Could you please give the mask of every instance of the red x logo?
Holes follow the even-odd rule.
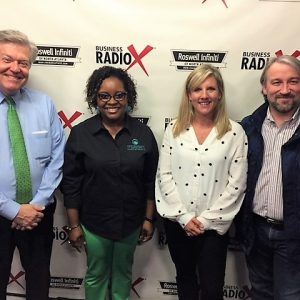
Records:
[[[139,284],[140,283],[146,279],[144,278],[138,277],[140,278],[138,278],[131,284],[131,288],[133,292],[137,295],[138,298],[140,298],[140,296],[137,292],[135,288],[135,286]]]
[[[292,54],[290,55],[294,57],[296,58],[300,56],[300,51],[298,50],[297,50]],[[275,52],[275,55],[278,57],[283,55],[283,54],[282,50],[277,50],[279,51]]]
[[[14,282],[18,284],[21,288],[25,289],[21,283],[19,283],[18,279],[24,275],[25,273],[24,271],[20,271],[18,274],[17,273],[15,277],[11,272],[10,275],[10,281],[7,283],[10,284]]]
[[[144,56],[145,56],[151,51],[154,49],[152,46],[147,45],[144,49],[140,54],[137,53],[135,47],[132,45],[131,45],[127,47],[127,48],[134,58],[135,60],[130,64],[126,70],[126,71],[130,69],[131,67],[137,63],[138,63],[143,70],[146,74],[148,76],[149,76],[141,60]]]
[[[222,1],[224,4],[227,9],[228,7],[226,3],[225,0],[222,0]],[[206,2],[208,0],[203,0],[202,3],[202,4]]]
[[[247,288],[249,287],[245,285],[244,287],[243,285],[243,288],[247,295],[246,294],[246,298],[243,298],[244,300],[249,299],[251,299],[251,292],[249,288]]]
[[[58,114],[60,118],[64,123],[63,128],[69,127],[67,128],[71,129],[72,127],[72,123],[78,118],[82,115],[82,113],[77,111],[72,115],[70,119],[67,118],[63,111],[59,111]]]

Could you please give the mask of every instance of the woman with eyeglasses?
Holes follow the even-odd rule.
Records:
[[[199,300],[199,285],[202,300],[223,300],[223,290],[225,271],[228,240],[228,230],[242,203],[246,186],[247,158],[247,138],[241,126],[228,118],[226,111],[224,85],[222,77],[218,69],[208,64],[203,64],[190,73],[186,81],[177,119],[172,121],[166,129],[161,149],[157,177],[156,200],[158,212],[164,219],[167,241],[171,257],[175,265],[179,300]]]
[[[70,245],[79,250],[85,245],[87,256],[87,271],[85,279],[85,292],[87,300],[104,300],[108,294],[112,300],[124,300],[129,299],[131,284],[132,267],[134,252],[138,241],[143,242],[150,240],[153,234],[153,221],[155,209],[154,194],[154,186],[158,155],[157,143],[150,128],[128,115],[135,108],[137,95],[135,84],[129,75],[122,69],[106,66],[95,70],[87,81],[86,90],[86,100],[91,111],[95,111],[96,115],[73,127],[66,145],[63,173],[62,189],[69,223],[67,227]]]

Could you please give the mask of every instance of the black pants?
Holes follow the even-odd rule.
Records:
[[[25,271],[26,289],[26,300],[48,300],[50,277],[50,263],[53,240],[54,236],[53,231],[53,216],[55,209],[55,203],[48,206],[45,210],[44,217],[40,223],[35,229],[23,231],[11,229],[11,221],[8,220],[0,216],[0,300],[6,300],[6,292],[10,274],[13,255],[16,246],[19,250],[21,263]]]
[[[178,296],[180,300],[199,300],[199,285],[200,283],[201,300],[219,300],[223,299],[223,291],[227,252],[228,238],[228,234],[221,236],[215,231],[207,231],[202,235],[195,237],[188,237],[180,225],[176,222],[165,219],[165,226],[168,245],[170,253],[176,269],[176,278],[178,290]]]

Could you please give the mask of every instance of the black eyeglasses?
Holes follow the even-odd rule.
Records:
[[[118,92],[113,95],[113,96],[107,93],[98,93],[98,99],[104,102],[107,102],[111,100],[111,98],[114,98],[115,101],[122,101],[126,99],[127,95],[127,93],[125,92]]]

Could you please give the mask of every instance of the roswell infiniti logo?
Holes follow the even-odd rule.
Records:
[[[227,9],[228,7],[225,0],[221,0],[224,4]],[[202,3],[202,4],[206,2],[208,0],[203,0]]]
[[[174,60],[170,61],[170,66],[175,66],[177,71],[190,71],[195,69],[199,65],[205,63],[209,63],[219,68],[222,67],[226,67],[225,58],[227,54],[227,51],[210,50],[193,50],[171,49],[172,55]]]
[[[35,65],[44,66],[51,66],[70,67],[74,67],[76,63],[80,63],[82,58],[78,57],[80,47],[74,46],[65,46],[45,45],[37,45],[38,49],[38,54],[36,59],[33,64]]]

